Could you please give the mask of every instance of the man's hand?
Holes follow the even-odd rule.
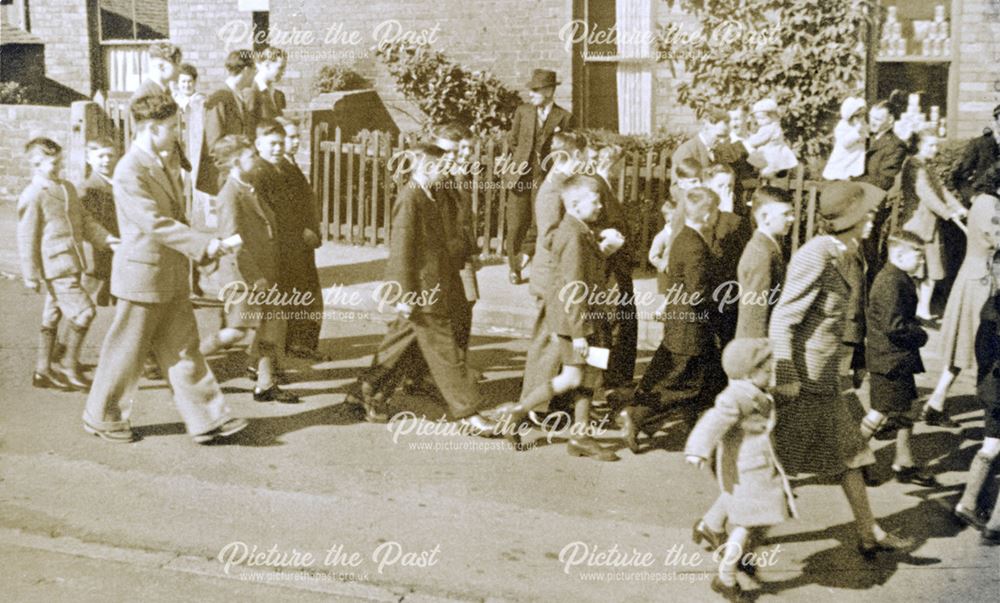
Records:
[[[254,290],[259,291],[265,291],[269,289],[270,285],[269,281],[265,278],[261,277],[254,282],[253,286]]]
[[[24,286],[28,289],[36,292],[36,293],[40,291],[40,283],[38,280],[30,279],[24,279]]]
[[[315,249],[321,246],[321,241],[317,234],[310,229],[305,228],[303,232],[303,239],[306,245],[311,248]]]
[[[397,303],[395,307],[396,312],[404,319],[409,319],[411,316],[413,311],[413,307],[411,304],[403,303]]]
[[[701,457],[693,455],[687,455],[685,458],[685,462],[696,467],[700,469],[704,466],[706,460]]]
[[[599,248],[602,254],[606,257],[611,256],[623,246],[624,242],[624,237],[620,231],[610,228],[600,232]]]
[[[573,348],[576,354],[582,359],[586,359],[589,348],[586,338],[579,337],[581,338],[574,338],[572,341]]]

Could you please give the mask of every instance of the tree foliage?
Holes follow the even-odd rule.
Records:
[[[801,156],[816,157],[825,154],[830,144],[832,127],[842,100],[849,95],[862,95],[866,63],[865,31],[873,22],[876,7],[871,0],[684,0],[684,9],[696,16],[700,26],[699,35],[679,35],[671,26],[664,26],[656,37],[660,60],[679,62],[693,79],[678,86],[678,98],[684,104],[697,110],[710,105],[721,106],[749,105],[763,98],[774,98],[782,109],[782,122],[787,138]]]

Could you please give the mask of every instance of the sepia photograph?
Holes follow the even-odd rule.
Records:
[[[0,589],[11,602],[364,601],[396,602],[984,602],[1000,594],[1000,0],[0,0]]]

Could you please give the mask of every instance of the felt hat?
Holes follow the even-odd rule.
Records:
[[[731,341],[723,351],[721,360],[722,366],[728,378],[733,379],[743,379],[747,377],[756,369],[761,366],[772,357],[772,350],[768,338],[736,338]]]
[[[555,86],[562,83],[558,81],[556,72],[550,70],[538,69],[534,69],[531,80],[527,83],[527,87],[532,90]]]
[[[858,97],[846,97],[842,103],[840,109],[840,118],[846,121],[859,112],[864,110],[866,106],[866,102],[862,99]]]
[[[752,107],[751,113],[774,112],[778,112],[778,106],[775,100],[770,98],[766,98],[756,102]]]
[[[830,225],[833,232],[841,232],[849,229],[861,221],[880,204],[886,195],[885,191],[873,185],[861,182],[841,181],[833,181],[823,187],[820,193],[818,214]]]

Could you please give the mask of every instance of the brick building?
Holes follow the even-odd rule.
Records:
[[[647,45],[630,43],[627,36],[655,32],[657,25],[693,26],[691,17],[680,12],[678,0],[499,0],[489,3],[472,3],[465,0],[341,0],[334,2],[303,0],[3,0],[3,33],[17,27],[44,44],[45,77],[82,96],[91,96],[97,89],[128,91],[137,85],[144,67],[142,50],[150,40],[169,38],[183,48],[186,59],[200,69],[203,92],[221,84],[226,47],[249,47],[254,30],[270,29],[277,38],[274,43],[292,54],[284,85],[293,109],[308,106],[312,77],[324,63],[347,63],[370,79],[405,128],[409,110],[373,53],[374,33],[432,37],[435,46],[456,62],[473,69],[489,70],[509,85],[520,88],[536,67],[557,70],[563,83],[557,91],[557,101],[573,110],[585,125],[634,132],[693,129],[693,113],[676,102],[676,84],[685,74],[653,59]],[[996,0],[947,0],[942,3],[953,36],[950,55],[931,58],[914,55],[880,60],[870,73],[881,80],[934,86],[952,139],[978,135],[1000,97],[1000,75],[994,67],[1000,57],[1000,2]],[[618,43],[593,41],[567,45],[563,33],[574,20],[585,20],[596,32],[616,27],[621,35]],[[904,19],[927,20],[938,2],[889,0],[882,3],[896,5]],[[5,67],[2,79],[15,79]]]

